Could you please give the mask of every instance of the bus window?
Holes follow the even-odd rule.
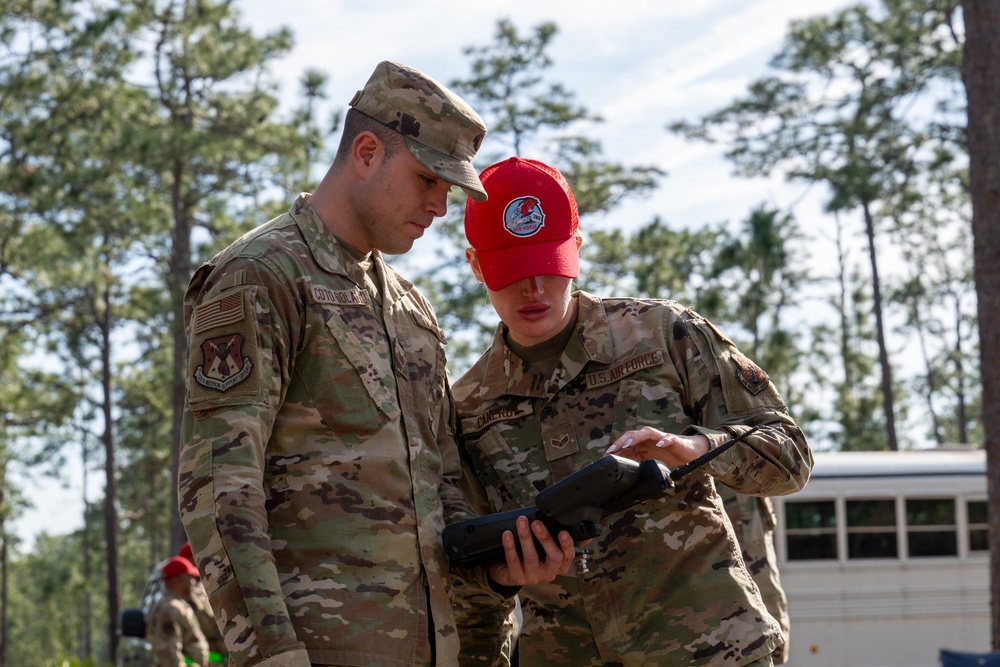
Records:
[[[969,529],[969,547],[971,552],[988,552],[987,537],[987,520],[986,501],[968,501],[967,506]]]
[[[941,449],[898,452],[814,452],[815,463],[808,484],[797,493],[772,498],[777,519],[774,534],[782,587],[786,594],[792,629],[787,664],[802,667],[931,667],[943,646],[976,652],[989,651],[990,623],[988,524],[993,517],[987,514],[986,454],[983,449]]]
[[[848,559],[876,558],[896,558],[898,554],[896,526],[895,501],[891,499],[849,500],[846,503]]]
[[[837,556],[835,503],[832,499],[828,501],[788,501],[785,505],[786,521],[785,519],[787,554],[788,560],[817,560],[828,559],[835,560]]]
[[[913,557],[930,556],[956,556],[958,552],[954,498],[934,498],[932,499],[906,499],[907,536],[909,556]]]

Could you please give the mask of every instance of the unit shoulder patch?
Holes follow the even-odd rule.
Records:
[[[243,354],[244,340],[242,334],[234,333],[205,339],[201,344],[202,363],[195,368],[194,375],[195,381],[202,386],[224,392],[241,383],[249,377],[254,367],[252,360]]]
[[[741,384],[753,395],[757,395],[767,387],[769,382],[769,377],[759,366],[740,353],[733,353],[732,360],[736,368],[736,374]]]

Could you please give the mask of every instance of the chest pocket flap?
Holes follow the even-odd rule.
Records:
[[[327,327],[372,400],[380,411],[390,419],[396,418],[401,412],[397,403],[394,389],[389,386],[392,376],[392,368],[389,353],[383,336],[381,341],[368,340],[363,342],[354,331],[361,322],[347,322],[349,318],[370,317],[374,326],[374,317],[369,310],[358,308],[336,308],[326,323]]]

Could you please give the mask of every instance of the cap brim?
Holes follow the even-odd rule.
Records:
[[[477,250],[477,256],[484,280],[488,288],[493,291],[498,291],[520,280],[534,276],[551,275],[575,278],[579,276],[579,256],[577,240],[574,236],[564,240],[521,245],[490,251]]]
[[[487,201],[487,194],[474,168],[470,162],[451,156],[424,145],[410,137],[403,137],[411,153],[426,167],[443,179],[462,188],[465,193],[475,201],[482,202]]]

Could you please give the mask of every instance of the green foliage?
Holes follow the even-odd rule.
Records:
[[[981,382],[977,341],[976,299],[973,275],[971,213],[964,183],[965,169],[955,167],[955,157],[949,154],[938,161],[934,168],[920,175],[921,189],[926,195],[895,217],[893,231],[907,264],[907,275],[890,294],[891,301],[899,305],[906,316],[898,331],[916,338],[925,371],[911,380],[912,393],[922,398],[926,408],[928,441],[938,444],[977,442],[982,440],[982,414],[976,389]]]
[[[793,22],[782,49],[771,62],[775,73],[751,84],[745,97],[695,123],[675,122],[669,128],[693,139],[727,142],[726,155],[742,175],[765,175],[780,169],[788,179],[824,185],[827,193],[826,210],[835,214],[856,212],[864,224],[871,270],[870,285],[874,315],[873,327],[856,329],[857,335],[874,338],[879,349],[878,364],[882,372],[882,400],[888,447],[896,449],[895,412],[906,413],[894,381],[887,330],[877,241],[892,231],[901,232],[899,221],[919,206],[941,206],[927,194],[925,174],[957,160],[962,152],[957,147],[964,119],[954,100],[962,43],[953,24],[959,3],[930,0],[885,0],[877,10],[865,5],[850,6],[831,15]],[[855,406],[841,402],[839,422],[858,421],[850,412]],[[850,366],[846,345],[839,363]],[[842,325],[850,314],[841,312]]]
[[[482,47],[467,47],[463,52],[472,58],[470,79],[452,81],[451,86],[466,98],[483,118],[489,130],[484,153],[478,160],[487,164],[511,155],[542,160],[559,169],[572,187],[581,215],[609,210],[624,197],[641,195],[656,187],[657,180],[665,174],[655,166],[627,167],[604,160],[600,143],[580,133],[603,119],[575,103],[574,94],[566,90],[562,84],[547,81],[544,74],[554,64],[547,51],[558,32],[556,25],[550,22],[538,24],[529,36],[521,36],[510,20],[499,20],[493,44]],[[510,151],[498,152],[488,148],[498,142],[510,147]]]
[[[453,81],[451,86],[466,98],[485,120],[490,133],[490,144],[499,140],[510,146],[509,154],[522,155],[528,143],[541,134],[549,134],[582,120],[599,120],[584,108],[574,104],[573,97],[560,83],[545,83],[543,72],[553,65],[547,50],[557,31],[556,24],[549,22],[539,24],[528,37],[522,37],[510,20],[498,20],[493,44],[481,47],[469,46],[462,51],[472,58],[470,79]]]
[[[33,553],[11,560],[9,582],[10,612],[8,632],[11,665],[31,665],[58,664],[64,660],[88,661],[94,659],[85,655],[86,625],[101,613],[102,599],[96,592],[99,577],[95,572],[90,579],[84,577],[82,569],[82,544],[80,533],[67,536],[38,536]],[[91,648],[95,655],[109,655],[106,641],[99,634]]]
[[[718,240],[720,232],[709,227],[699,230],[674,230],[658,217],[649,223],[639,228],[630,236],[619,230],[594,233],[588,236],[581,248],[581,254],[587,266],[587,272],[581,271],[580,283],[583,288],[596,293],[643,296],[655,298],[668,298],[691,304],[697,303],[711,267],[713,249]]]
[[[232,3],[203,0],[156,2],[137,0],[107,6],[80,2],[35,2],[4,5],[0,31],[0,269],[0,326],[5,354],[0,372],[0,455],[11,443],[40,466],[56,466],[83,447],[88,469],[100,460],[93,447],[100,432],[104,455],[114,459],[106,488],[117,516],[106,531],[90,531],[87,553],[102,566],[86,577],[93,607],[74,621],[66,611],[81,608],[75,601],[53,602],[55,586],[31,592],[32,604],[10,605],[17,651],[40,645],[52,650],[15,660],[13,664],[55,664],[70,656],[112,655],[110,628],[119,588],[136,602],[151,565],[171,550],[172,436],[174,371],[180,302],[194,262],[273,212],[273,197],[288,198],[274,186],[305,188],[324,137],[310,106],[323,97],[324,76],[312,71],[303,79],[305,102],[289,122],[277,117],[276,85],[265,76],[267,64],[291,48],[291,36],[287,29],[257,38],[241,25]],[[64,557],[44,581],[57,581],[67,594],[79,593],[80,560]],[[49,625],[65,639],[53,642],[27,624],[50,613],[60,620]],[[54,538],[17,566],[31,569],[44,550],[65,548]],[[13,493],[4,492],[3,507],[16,510]],[[105,513],[89,508],[101,524]],[[120,479],[121,495],[111,496]],[[193,240],[196,227],[206,232]]]
[[[751,211],[737,236],[723,230],[716,250],[711,275],[714,280],[700,301],[713,303],[712,318],[735,323],[748,337],[740,348],[766,370],[784,395],[791,397],[794,384],[790,379],[800,362],[801,352],[794,341],[796,337],[786,324],[788,311],[798,305],[798,293],[810,281],[802,236],[793,217],[762,206]]]

